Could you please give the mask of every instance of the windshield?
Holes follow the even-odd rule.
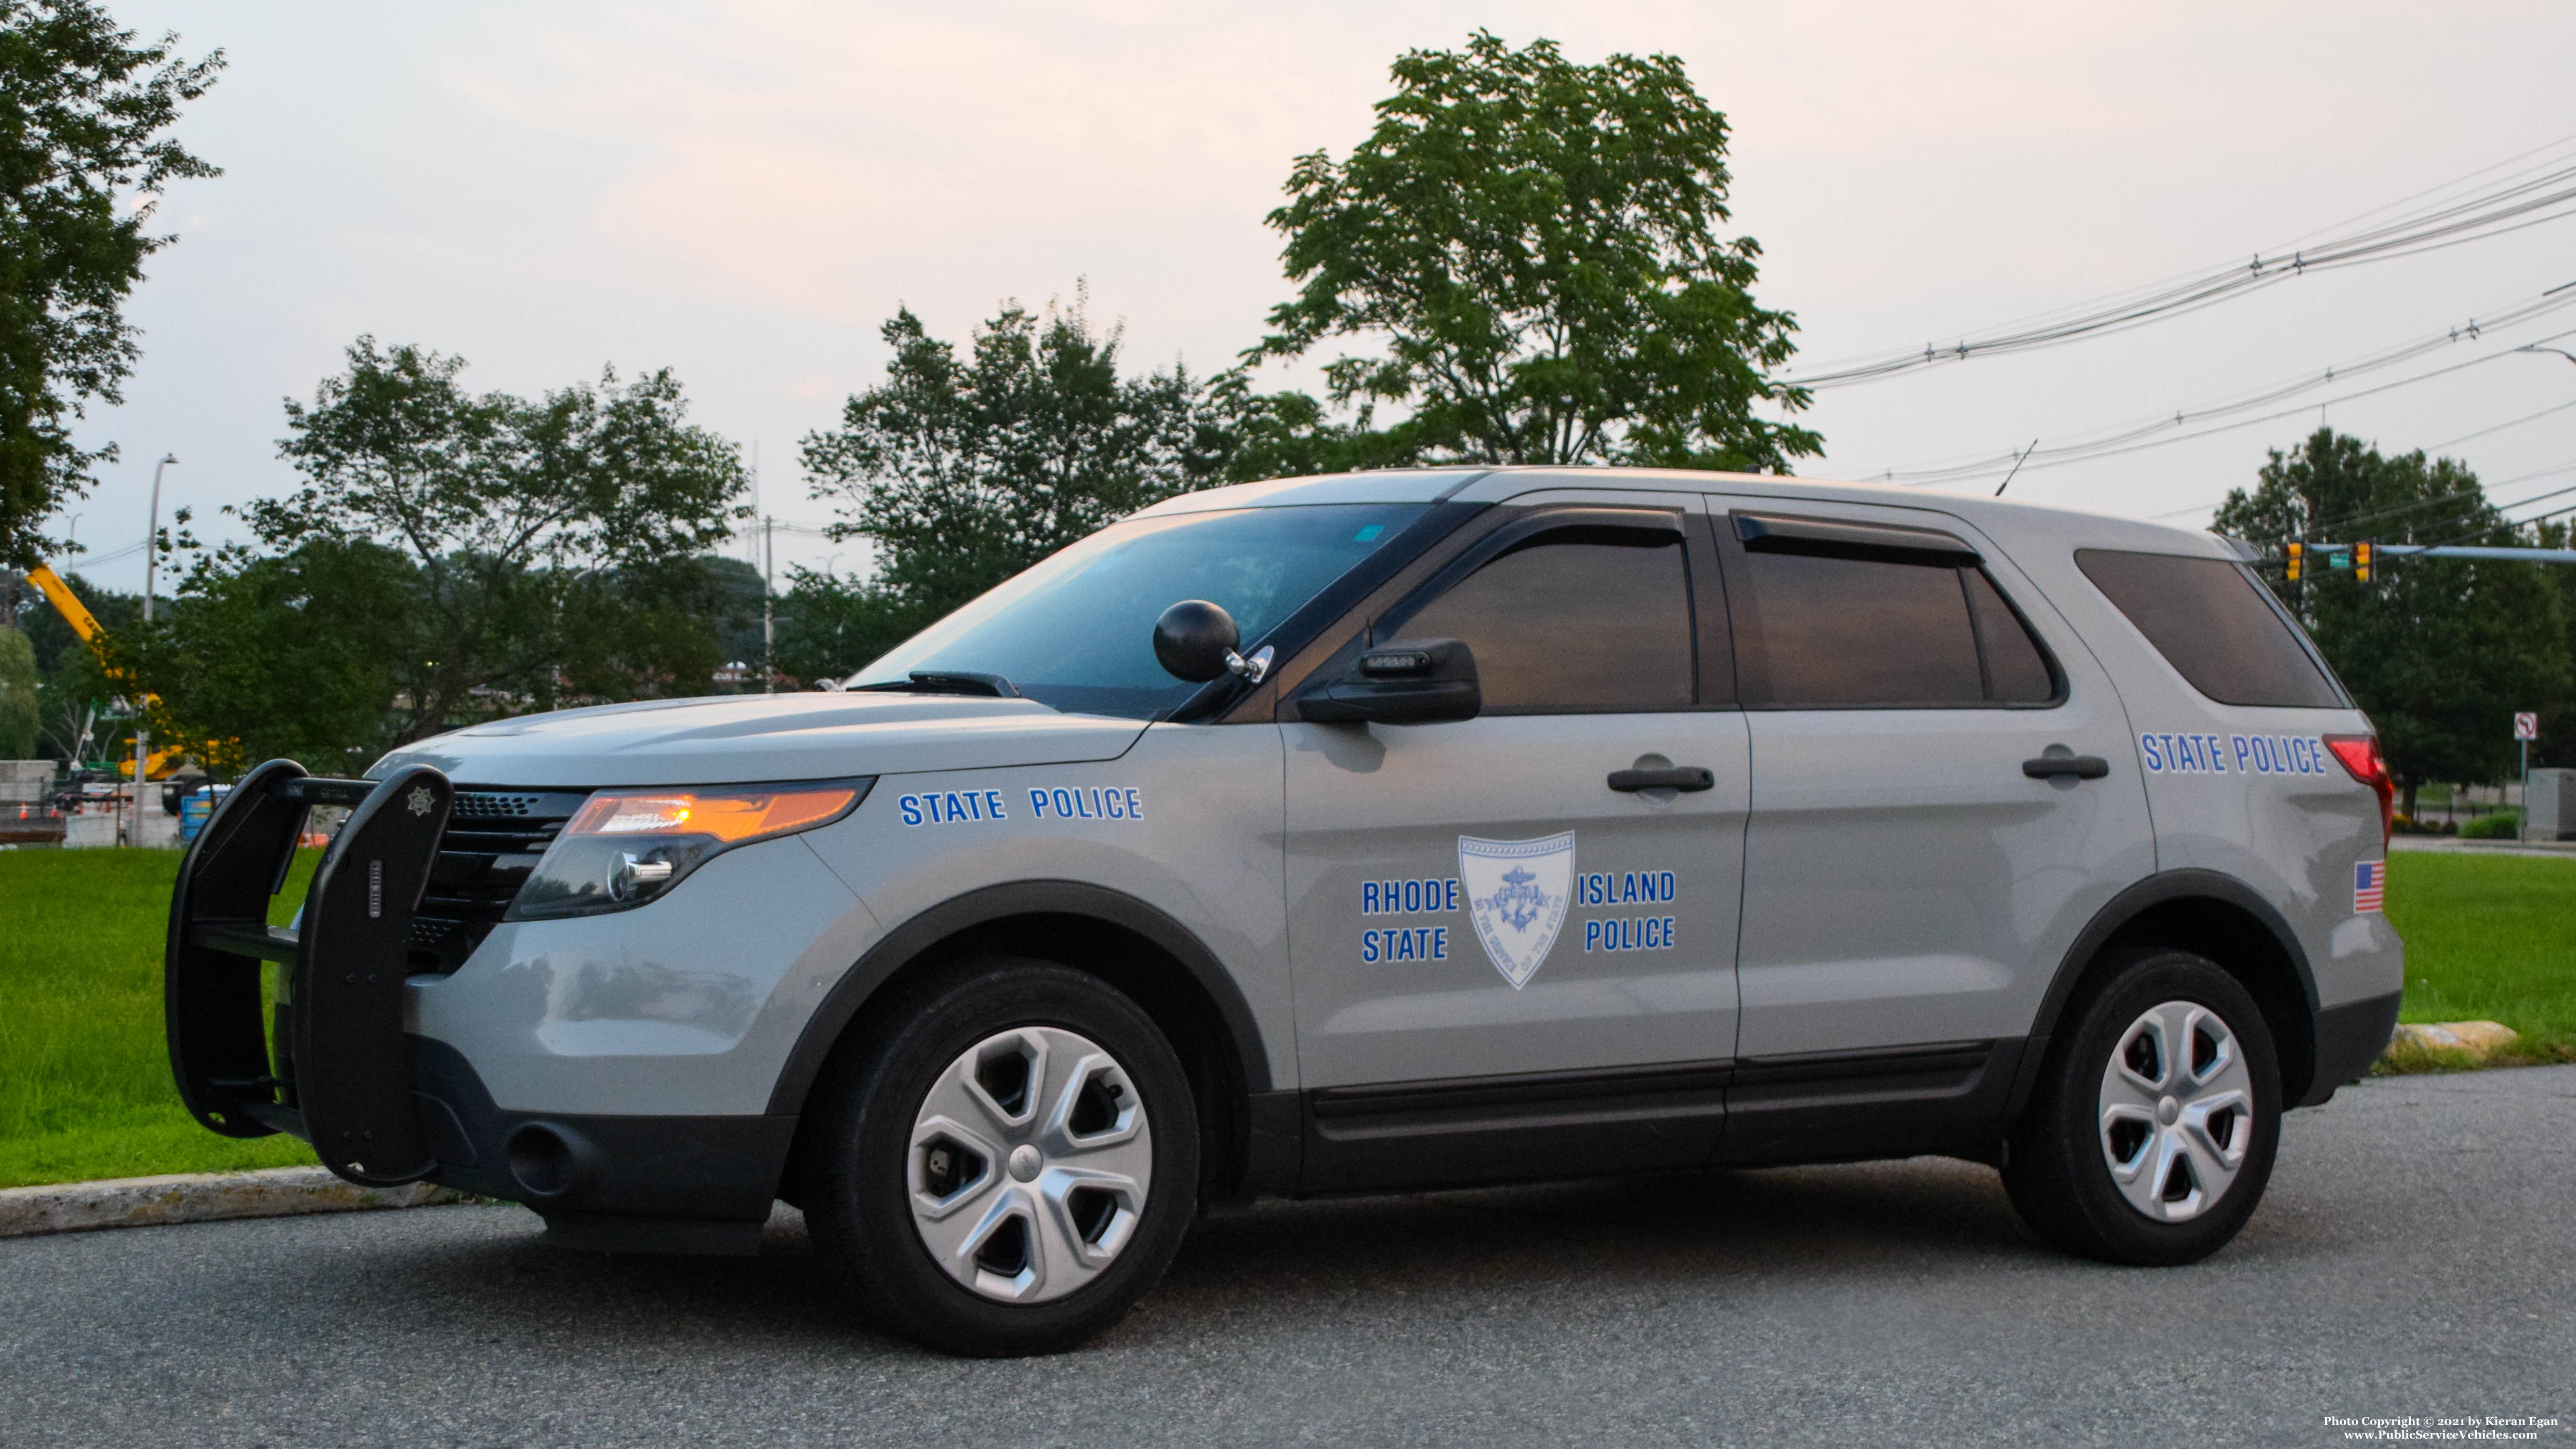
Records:
[[[1155,659],[1150,638],[1155,621],[1171,604],[1192,598],[1216,602],[1235,619],[1247,652],[1307,601],[1422,515],[1427,504],[1284,506],[1130,519],[1093,534],[996,587],[869,665],[849,682],[854,686],[905,681],[915,671],[999,674],[1026,696],[1060,710],[1147,719],[1183,703],[1199,686],[1173,678]]]

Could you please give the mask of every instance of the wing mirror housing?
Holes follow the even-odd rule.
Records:
[[[1476,717],[1481,711],[1481,691],[1476,664],[1468,644],[1458,640],[1420,640],[1376,647],[1362,652],[1347,675],[1318,687],[1310,687],[1297,698],[1299,718],[1311,722],[1417,724],[1463,721]]]
[[[1273,659],[1273,650],[1266,646],[1247,658],[1238,653],[1239,629],[1225,608],[1205,600],[1184,600],[1169,607],[1157,620],[1153,633],[1153,647],[1158,663],[1169,673],[1186,682],[1205,683],[1231,673],[1257,685],[1264,678]]]

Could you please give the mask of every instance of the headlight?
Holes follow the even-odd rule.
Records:
[[[709,858],[734,847],[828,824],[847,814],[866,795],[872,779],[696,789],[620,789],[595,792],[546,851],[504,919],[523,920],[592,914],[636,907],[657,898]]]

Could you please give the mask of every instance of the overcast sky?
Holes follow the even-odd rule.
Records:
[[[1613,51],[1674,53],[1733,125],[1734,227],[1765,248],[1758,300],[1798,315],[1806,363],[1906,347],[2276,248],[2372,209],[2576,135],[2576,6],[2340,0],[2332,4],[1705,3],[1184,5],[1142,0],[900,7],[851,3],[195,4],[110,0],[121,21],[232,62],[181,134],[226,175],[174,189],[159,216],[178,236],[131,304],[145,353],[122,408],[95,411],[86,435],[124,448],[78,513],[77,537],[100,556],[141,540],[152,459],[175,452],[163,504],[199,510],[286,491],[280,399],[307,396],[360,332],[465,356],[472,385],[530,393],[618,368],[675,368],[702,422],[760,449],[766,506],[788,522],[829,522],[795,470],[796,442],[882,374],[878,326],[902,302],[957,341],[1008,296],[1039,306],[1087,277],[1095,319],[1123,320],[1134,365],[1226,366],[1286,292],[1266,214],[1295,154],[1358,141],[1401,49],[1456,45],[1480,25],[1517,44],[1546,35],[1586,62]],[[2071,436],[2328,367],[2576,282],[2576,220],[2398,262],[2300,278],[2188,318],[2104,340],[1825,392],[1806,418],[1829,442],[1808,476],[1858,478]],[[2318,421],[2303,417],[2015,479],[2014,496],[2187,523]],[[2396,450],[2433,445],[2576,398],[2576,365],[2530,353],[2323,410],[2329,422]],[[2575,409],[2453,446],[2505,501],[2576,481]],[[2390,380],[2576,327],[2572,312],[2384,375]],[[780,537],[780,559],[858,567],[863,552],[801,535]],[[140,587],[140,555],[84,566],[102,585]]]

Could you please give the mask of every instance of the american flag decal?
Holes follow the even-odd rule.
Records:
[[[2386,879],[2386,861],[2369,861],[2356,864],[2354,880],[2354,910],[2358,913],[2382,911]]]

